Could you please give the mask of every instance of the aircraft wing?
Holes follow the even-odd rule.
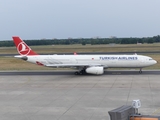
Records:
[[[49,67],[80,67],[89,66],[87,67],[92,66],[103,66],[100,64],[47,64],[44,66]]]

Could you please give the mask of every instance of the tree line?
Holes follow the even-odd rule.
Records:
[[[141,44],[146,43],[150,44],[160,42],[160,35],[157,35],[157,36],[142,38],[83,38],[71,39],[73,38],[65,39],[51,39],[35,40],[23,40],[29,45],[35,46],[40,45],[63,45],[80,44],[84,45],[89,44],[93,45],[104,44],[113,44],[111,43],[118,44],[135,44],[139,43]],[[0,47],[9,47],[14,46],[14,45],[13,41],[0,41]]]

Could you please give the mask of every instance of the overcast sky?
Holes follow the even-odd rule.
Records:
[[[124,37],[150,37],[160,35],[160,0],[0,0],[0,40],[11,40],[11,36],[19,36],[23,39],[31,39],[54,38],[70,38],[68,37],[77,38],[89,38],[98,36],[107,38],[111,36]]]

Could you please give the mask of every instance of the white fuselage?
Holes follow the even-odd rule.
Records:
[[[151,57],[139,55],[95,55],[39,55],[35,52],[21,39],[17,36],[13,36],[13,40],[17,49],[17,50],[20,55],[16,56],[14,57],[16,57],[35,64],[44,66],[49,67],[63,67],[74,68],[79,69],[79,71],[74,73],[77,75],[78,74],[86,74],[84,73],[90,74],[94,74],[99,75],[104,73],[104,69],[109,68],[140,68],[139,74],[140,73],[142,73],[142,68],[145,67],[153,65],[157,63],[157,61],[153,60]]]
[[[141,68],[153,65],[157,63],[158,62],[154,60],[150,57],[141,55],[33,55],[31,56],[27,56],[27,60],[25,61],[31,62],[37,64],[37,62],[42,63],[44,65],[48,64],[52,65],[57,64],[61,65],[66,64],[75,64],[73,65],[80,64],[84,64],[85,67],[85,64],[89,64],[89,65],[93,66],[97,64],[99,64],[105,68],[126,68]]]

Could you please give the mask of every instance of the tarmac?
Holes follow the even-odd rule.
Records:
[[[131,105],[133,99],[141,99],[142,106],[139,110],[139,113],[147,115],[160,115],[160,71],[145,71],[141,74],[138,73],[138,71],[111,71],[107,72],[103,75],[75,75],[70,72],[39,71],[19,72],[14,71],[6,72],[0,71],[0,119],[3,120],[109,120],[110,118],[108,112],[123,105]]]

